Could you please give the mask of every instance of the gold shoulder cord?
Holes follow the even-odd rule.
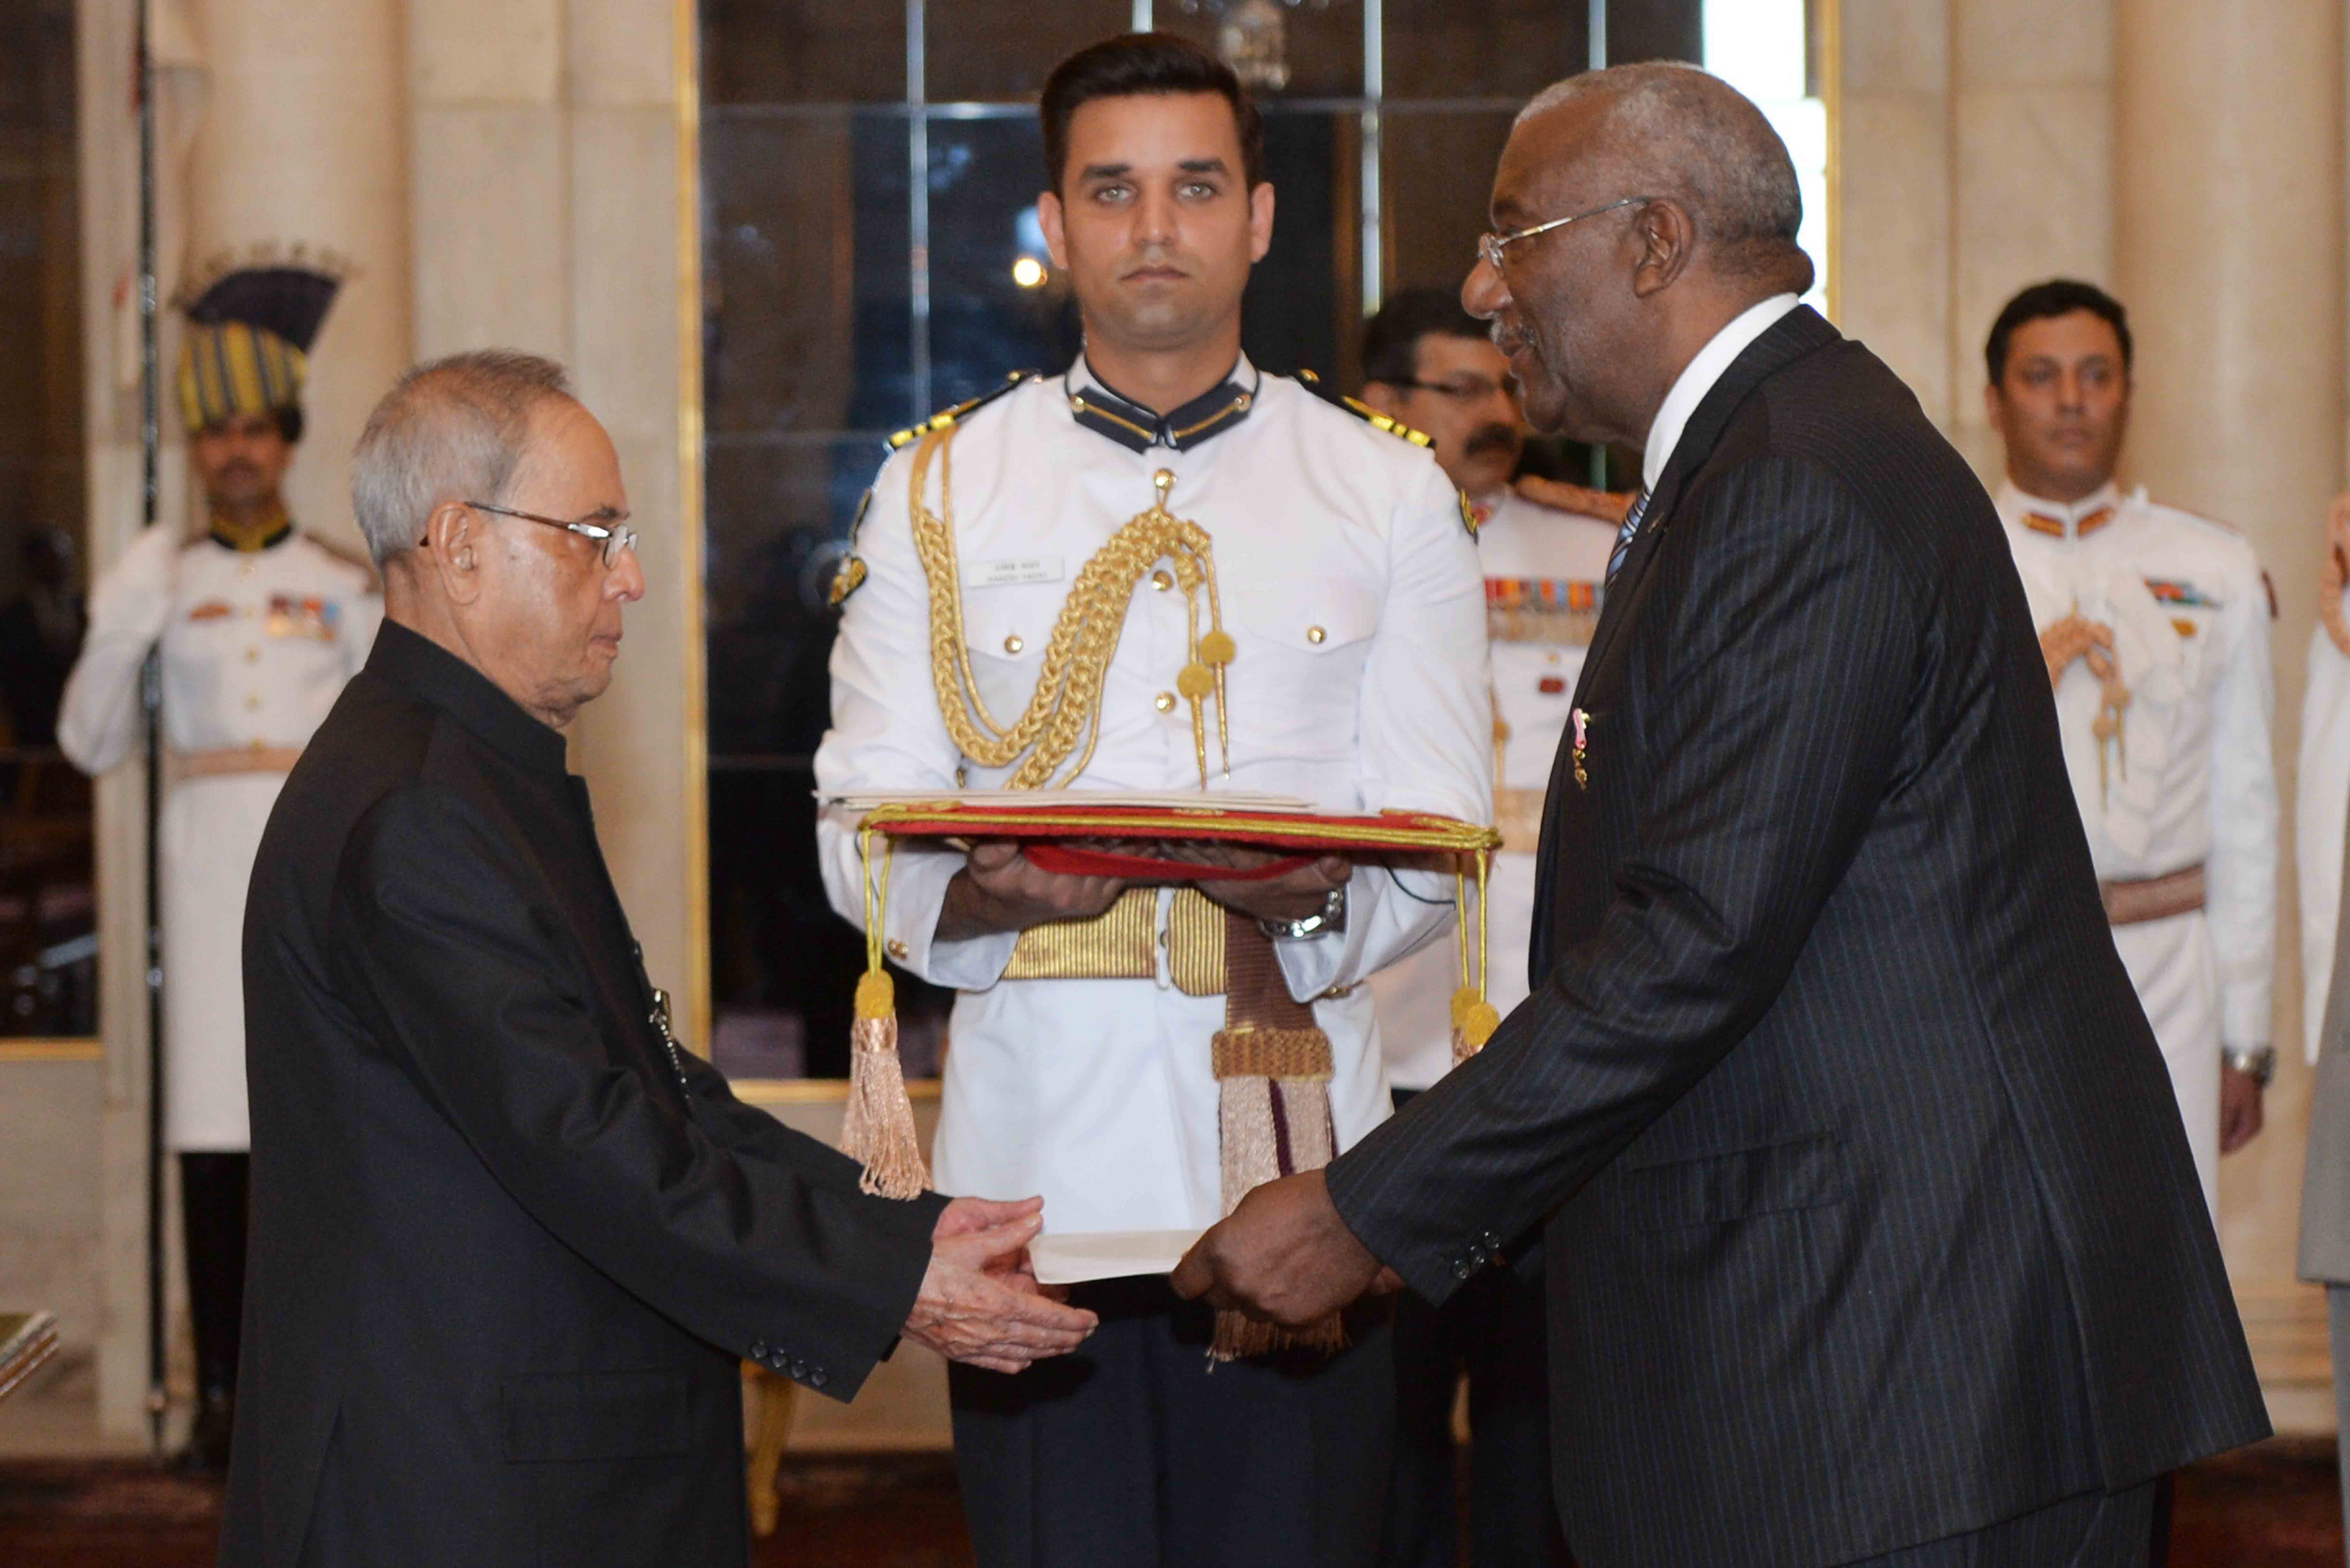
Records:
[[[1080,570],[1052,631],[1035,691],[1024,712],[1009,726],[999,723],[985,706],[973,676],[965,630],[951,504],[951,448],[958,425],[926,431],[916,452],[910,478],[910,522],[930,590],[931,663],[941,713],[960,753],[987,767],[1017,766],[1006,784],[1014,790],[1066,786],[1085,771],[1098,741],[1101,690],[1138,583],[1158,561],[1168,560],[1187,604],[1189,660],[1178,674],[1177,690],[1190,701],[1201,789],[1210,782],[1203,704],[1213,694],[1224,773],[1230,775],[1225,673],[1235,654],[1234,641],[1222,628],[1211,537],[1205,530],[1166,509],[1175,475],[1163,468],[1155,474],[1158,501],[1118,529]],[[941,510],[934,513],[926,504],[928,473],[934,459],[940,469]],[[1205,588],[1211,629],[1201,634],[1199,598]],[[1075,753],[1076,763],[1054,784],[1055,773]]]

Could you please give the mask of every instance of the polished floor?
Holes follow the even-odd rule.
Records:
[[[216,1483],[155,1469],[141,1461],[39,1459],[0,1463],[0,1563],[10,1568],[211,1568],[220,1496]],[[971,1563],[951,1470],[941,1456],[855,1459],[809,1458],[788,1459],[781,1481],[783,1510],[779,1529],[754,1555],[761,1568],[962,1568]],[[2170,1568],[2340,1568],[2345,1559],[2332,1444],[2282,1438],[2197,1467],[2179,1479]]]

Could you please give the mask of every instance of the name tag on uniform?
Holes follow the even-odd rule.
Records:
[[[1055,583],[1065,578],[1063,558],[1058,556],[1022,556],[965,563],[962,570],[965,587],[982,587]]]

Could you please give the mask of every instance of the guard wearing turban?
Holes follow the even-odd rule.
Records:
[[[161,648],[163,784],[159,843],[164,984],[165,1142],[177,1155],[200,1398],[189,1456],[202,1465],[225,1464],[233,1407],[244,1260],[247,1125],[240,949],[245,889],[263,829],[285,774],[369,649],[382,609],[369,570],[295,526],[280,487],[300,437],[307,352],[336,295],[337,279],[305,265],[265,265],[225,273],[191,300],[175,386],[208,526],[193,543],[175,521],[150,527],[96,584],[89,632],[61,702],[57,742],[78,767],[98,774],[130,758],[141,740],[140,670],[151,649]]]

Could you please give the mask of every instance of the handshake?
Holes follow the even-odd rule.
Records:
[[[1041,1229],[1041,1198],[1007,1202],[965,1198],[951,1201],[933,1231],[933,1253],[904,1334],[948,1358],[1012,1374],[1035,1362],[1076,1349],[1098,1324],[1097,1316],[1050,1296],[1035,1279],[1025,1249]],[[1403,1282],[1356,1240],[1329,1199],[1321,1172],[1315,1169],[1253,1189],[1232,1215],[1209,1231],[1183,1259],[1171,1282],[1179,1294],[1300,1329],[1361,1296],[1399,1291]]]

